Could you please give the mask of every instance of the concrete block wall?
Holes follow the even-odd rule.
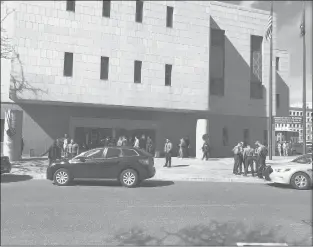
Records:
[[[28,1],[16,3],[15,26],[15,40],[23,65],[26,82],[34,88],[37,94],[30,91],[24,91],[18,97],[28,100],[34,100],[89,103],[111,105],[142,106],[173,109],[206,110],[208,106],[209,17],[206,9],[201,4],[183,1],[145,1],[143,7],[143,23],[135,23],[135,17],[136,5],[135,1],[111,1],[111,18],[102,17],[102,1],[76,1],[76,8],[75,13],[66,11],[66,1]],[[74,52],[73,78],[63,77],[64,52]],[[107,81],[100,80],[100,56],[106,56],[110,57],[109,77]],[[142,84],[134,84],[134,60],[142,60]],[[173,28],[166,28],[166,6],[174,6]],[[171,87],[165,87],[165,64],[173,64]],[[21,72],[18,64],[14,64],[14,70],[19,76]]]
[[[263,54],[262,58],[263,62],[263,73],[262,80],[266,90],[266,94],[263,100],[255,99],[250,99],[250,39],[251,35],[264,36],[268,22],[269,12],[233,5],[213,1],[215,2],[210,2],[209,10],[212,20],[211,26],[213,25],[217,26],[221,29],[225,30],[226,41],[225,42],[225,93],[224,97],[210,96],[210,110],[214,113],[230,115],[247,116],[268,116],[269,66],[269,55],[270,51],[269,44],[263,37]],[[275,70],[273,66],[273,105],[275,105]],[[276,29],[276,16],[274,16],[274,33]],[[276,39],[274,34],[273,42],[274,49],[276,46]],[[275,66],[275,59],[272,64]],[[272,113],[275,115],[275,108]]]

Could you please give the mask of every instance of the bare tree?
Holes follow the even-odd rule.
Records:
[[[7,59],[11,59],[12,58],[12,54],[14,50],[14,47],[12,43],[4,26],[5,21],[9,15],[13,13],[15,11],[14,9],[10,9],[6,4],[5,1],[1,1],[1,58]]]

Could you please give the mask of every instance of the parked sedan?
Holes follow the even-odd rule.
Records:
[[[268,166],[266,170],[268,174],[264,176],[266,180],[271,181],[275,183],[286,184],[290,184],[293,188],[301,190],[308,189],[312,186],[312,154],[307,154],[298,157],[292,161],[284,163],[271,166]]]
[[[1,156],[1,174],[6,173],[10,173],[11,171],[12,166],[9,160],[9,157],[7,156]]]
[[[154,165],[154,159],[150,154],[140,149],[129,147],[105,147],[103,148],[98,148],[87,151],[67,161],[62,161],[51,164],[47,169],[47,179],[54,181],[54,183],[60,186],[68,185],[73,179],[117,179],[124,187],[134,187],[144,180],[151,178],[155,175],[156,171]]]

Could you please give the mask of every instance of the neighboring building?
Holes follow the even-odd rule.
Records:
[[[131,136],[145,134],[151,136],[155,142],[157,152],[163,150],[165,138],[170,138],[176,148],[180,137],[189,136],[193,154],[201,152],[202,136],[207,132],[210,137],[212,157],[230,156],[232,147],[241,140],[253,144],[257,140],[266,144],[268,140],[268,119],[269,43],[263,38],[268,22],[269,12],[219,2],[203,1],[27,1],[12,2],[15,11],[10,21],[13,27],[12,38],[20,57],[12,62],[6,61],[6,67],[1,67],[1,120],[6,109],[18,109],[23,111],[23,136],[25,144],[24,153],[32,152],[38,156],[55,139],[67,133],[78,142],[98,142],[102,137],[125,135]],[[277,92],[276,85],[276,76],[273,76],[273,96],[279,94],[279,103],[281,108],[289,100],[288,91],[284,83],[287,70],[283,71]],[[282,53],[276,50],[276,39],[273,39],[274,55]],[[274,33],[276,29],[276,16],[274,16]],[[276,106],[276,97],[273,97],[273,105]],[[284,52],[282,59],[287,59]],[[274,106],[273,115],[277,114]],[[277,113],[282,110],[278,106]],[[282,84],[283,90],[279,92]]]
[[[298,142],[303,142],[303,124],[301,123],[290,123],[286,124],[276,124],[274,129],[278,132],[297,132],[298,134]],[[309,108],[309,105],[307,105],[306,116],[306,141],[308,142],[312,142],[312,108]],[[291,106],[289,109],[289,116],[298,117],[303,117],[303,111],[302,106],[299,105],[295,106]]]

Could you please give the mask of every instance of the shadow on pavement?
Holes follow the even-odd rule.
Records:
[[[173,168],[178,167],[187,167],[191,165],[173,165],[170,167],[175,167]]]
[[[83,180],[76,180],[71,184],[74,186],[98,186],[111,187],[122,187],[122,186],[118,181],[112,180],[96,180],[91,181]],[[174,183],[173,181],[157,180],[145,180],[147,181],[143,181],[138,187],[161,187],[173,185]]]
[[[122,231],[115,235],[112,241],[117,243],[119,245],[136,245],[140,246],[149,245],[178,245],[201,246],[217,246],[224,245],[228,246],[235,245],[239,242],[252,243],[285,243],[288,241],[283,237],[279,237],[279,232],[282,227],[271,228],[260,226],[254,227],[249,227],[250,229],[241,222],[231,222],[221,223],[216,221],[212,221],[207,225],[198,225],[181,229],[176,232],[170,232],[163,230],[161,236],[156,236],[145,233],[141,228],[133,228],[127,231]],[[310,244],[309,235],[307,237],[299,241],[292,243],[287,243],[296,246]]]
[[[32,179],[32,177],[28,175],[9,174],[2,174],[1,177],[1,183],[5,183],[18,182],[30,180]]]
[[[285,189],[296,190],[290,186],[291,185],[286,184],[272,183],[270,183],[266,184],[270,187],[279,188]]]
[[[32,161],[43,161],[48,160],[47,157],[24,157],[18,161],[24,162],[27,161],[27,162]]]

